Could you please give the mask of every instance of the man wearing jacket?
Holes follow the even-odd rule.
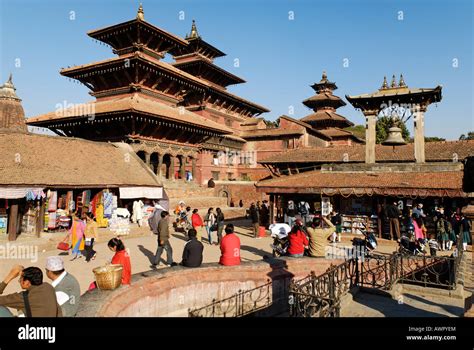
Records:
[[[15,265],[0,285],[0,306],[9,307],[23,311],[27,317],[58,317],[62,316],[61,309],[57,302],[54,288],[49,284],[43,281],[43,272],[37,267],[29,267],[24,269],[21,265]],[[20,285],[24,292],[5,295],[1,295],[8,284],[18,276]]]
[[[54,287],[58,304],[61,306],[62,314],[65,317],[74,317],[78,310],[80,298],[80,286],[76,278],[64,270],[64,261],[58,256],[49,256],[46,261],[46,268],[45,268],[47,277],[52,280],[52,286]]]
[[[396,202],[392,203],[394,204],[388,206],[387,209],[387,215],[389,219],[390,223],[390,236],[392,240],[397,240],[400,236],[400,228],[399,219],[400,215],[401,215]]]
[[[198,267],[201,265],[203,258],[203,251],[204,247],[202,243],[197,239],[197,233],[195,229],[190,229],[188,232],[189,239],[185,245],[183,250],[182,259],[181,265],[188,267]]]
[[[163,250],[166,250],[167,256],[167,261],[166,265],[170,267],[171,266],[176,266],[177,264],[173,262],[172,253],[172,248],[169,242],[170,235],[169,228],[169,213],[166,211],[161,211],[161,218],[158,224],[158,247],[155,256],[154,263],[150,266],[154,268],[159,265],[161,257]]]

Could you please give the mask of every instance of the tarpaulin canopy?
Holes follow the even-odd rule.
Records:
[[[121,199],[147,198],[148,199],[159,199],[163,198],[163,187],[120,187],[119,190]]]
[[[0,198],[7,199],[15,199],[24,198],[27,194],[28,192],[39,193],[43,190],[43,187],[37,187],[31,188],[33,187],[0,187]]]

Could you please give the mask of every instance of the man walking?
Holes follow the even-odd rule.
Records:
[[[176,266],[177,264],[173,262],[172,253],[172,248],[169,242],[170,235],[169,228],[169,213],[166,211],[161,211],[161,218],[158,224],[157,230],[158,238],[158,247],[155,255],[154,262],[150,267],[155,268],[159,265],[163,250],[166,250],[167,256],[167,261],[166,266]]]

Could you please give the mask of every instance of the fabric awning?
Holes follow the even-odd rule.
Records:
[[[29,191],[31,191],[37,194],[42,192],[44,187],[0,187],[0,198],[7,199],[15,199],[24,198]]]
[[[159,199],[163,198],[163,187],[120,187],[119,190],[121,199],[131,199],[140,198],[155,199]]]

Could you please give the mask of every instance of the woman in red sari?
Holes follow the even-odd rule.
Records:
[[[125,249],[123,242],[118,238],[113,238],[108,242],[108,246],[111,251],[116,252],[112,259],[111,264],[121,264],[123,267],[122,276],[122,280],[121,285],[130,285],[131,275],[131,264],[130,257],[128,253]]]

